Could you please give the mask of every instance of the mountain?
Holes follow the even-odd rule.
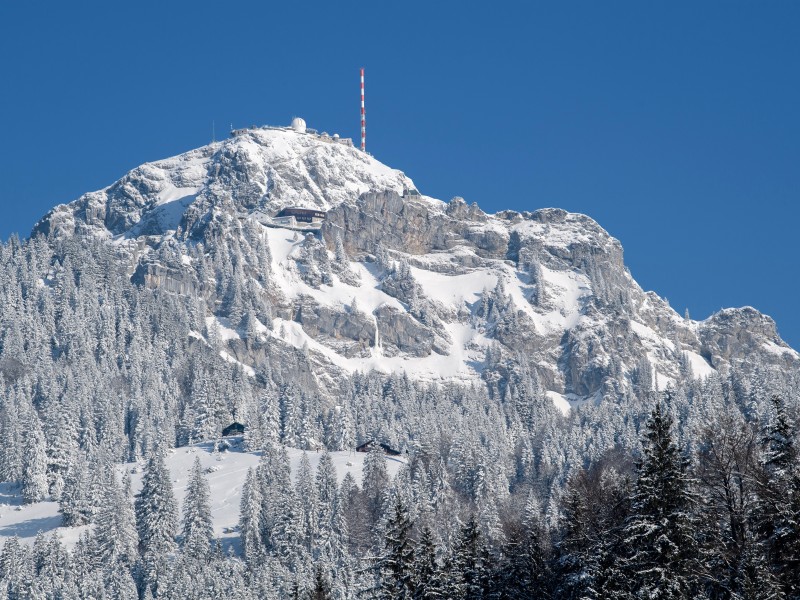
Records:
[[[419,381],[483,382],[491,389],[507,386],[510,371],[520,370],[565,413],[582,404],[660,389],[682,380],[766,369],[797,373],[800,355],[780,339],[773,320],[750,307],[723,310],[700,322],[679,316],[658,294],[643,291],[624,265],[622,245],[589,217],[552,208],[489,214],[457,197],[446,203],[419,193],[411,179],[337,138],[277,126],[236,131],[229,139],[136,168],[110,186],[53,209],[32,230],[53,240],[90,237],[109,243],[134,283],[205,300],[208,331],[193,332],[199,342],[221,335],[223,357],[251,373],[279,349],[297,348],[308,354],[314,387],[333,402],[357,372],[401,373]],[[270,217],[293,205],[326,212],[320,228],[300,231],[275,225]]]
[[[774,321],[752,308],[725,309],[701,322],[681,317],[658,295],[642,290],[625,267],[621,244],[589,217],[552,208],[489,214],[457,197],[446,203],[420,193],[411,179],[337,137],[278,126],[234,131],[230,139],[136,168],[111,186],[55,208],[37,223],[30,238],[0,243],[0,557],[0,596],[207,598],[540,597],[651,596],[668,581],[674,597],[750,596],[758,584],[774,598],[800,588],[796,567],[800,535],[800,491],[796,424],[800,419],[800,356],[779,338]],[[682,550],[666,562],[653,543]],[[242,432],[235,440],[221,436],[224,430]]]

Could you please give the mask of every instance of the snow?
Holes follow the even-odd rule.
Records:
[[[483,290],[492,290],[501,278],[515,306],[529,317],[538,331],[546,335],[562,332],[578,324],[582,317],[582,303],[591,291],[587,276],[577,271],[558,271],[542,266],[542,275],[550,303],[546,310],[533,307],[528,300],[530,285],[520,279],[518,273],[510,263],[501,260],[487,261],[481,268],[465,269],[453,266],[451,272],[440,272],[442,265],[455,265],[454,259],[464,248],[457,247],[451,252],[441,252],[423,257],[434,269],[426,269],[418,265],[410,267],[412,275],[420,285],[425,296],[455,314],[479,301]],[[444,327],[452,342],[446,355],[433,354],[422,358],[407,356],[386,357],[377,352],[368,357],[347,358],[307,334],[298,323],[275,318],[271,334],[298,348],[306,347],[347,372],[376,370],[386,373],[406,373],[422,380],[465,378],[478,379],[485,348],[489,342],[480,331],[461,322],[445,323]],[[379,271],[374,263],[350,262],[350,269],[361,277],[358,287],[346,284],[335,277],[333,284],[314,288],[303,281],[294,265],[293,257],[302,245],[303,237],[285,229],[264,227],[262,231],[269,245],[272,258],[271,284],[279,288],[289,302],[308,296],[320,305],[339,311],[347,310],[355,297],[360,311],[369,314],[384,304],[405,311],[400,301],[380,290]]]
[[[216,326],[220,339],[223,340],[240,339],[241,337],[237,331],[229,327],[229,322],[227,318],[219,318],[215,316],[206,317],[206,324],[209,329]],[[255,370],[248,365],[238,360],[228,352],[224,350],[219,350],[219,356],[228,363],[237,365],[241,367],[244,373],[251,377],[255,377]],[[211,348],[211,346],[204,336],[198,332],[194,331],[190,331],[188,336],[199,340]],[[263,331],[266,327],[259,323]]]
[[[430,298],[437,301],[446,306],[458,309],[466,303],[472,303],[480,299],[480,295],[483,289],[491,290],[496,286],[498,279],[498,274],[482,269],[463,274],[451,275],[431,271],[411,266],[411,272],[415,280],[421,285],[425,295]]]
[[[169,183],[157,196],[157,205],[161,206],[166,204],[170,204],[176,201],[182,200],[188,197],[194,197],[200,191],[201,187],[177,187]]]
[[[763,349],[773,354],[781,356],[785,354],[796,357],[800,357],[800,353],[793,349],[779,345],[774,342],[770,341],[765,341],[762,345]]]
[[[232,355],[225,351],[220,351],[219,353],[220,357],[227,362],[233,364],[239,365],[246,374],[251,377],[255,377],[255,370],[251,367],[239,361]]]
[[[363,193],[373,190],[393,190],[401,194],[405,188],[415,188],[412,181],[401,172],[384,165],[371,156],[345,144],[325,141],[313,134],[304,134],[281,128],[254,128],[227,141],[245,155],[244,160],[256,165],[263,165],[272,185],[270,200],[273,209],[293,205],[314,206],[326,210],[345,202],[351,201]]]
[[[182,507],[185,496],[189,475],[195,457],[199,457],[211,489],[211,505],[215,536],[236,544],[239,535],[234,530],[238,523],[242,487],[248,468],[257,466],[260,456],[259,452],[244,452],[240,450],[241,438],[227,438],[236,444],[230,451],[218,453],[219,461],[212,452],[214,442],[206,442],[173,450],[166,456],[166,464],[170,472],[177,503]],[[25,543],[32,544],[39,530],[46,533],[57,531],[65,545],[72,547],[90,526],[66,528],[60,525],[61,519],[57,502],[48,501],[22,506],[18,488],[8,483],[1,483],[0,488],[0,546],[9,538],[16,535]],[[357,482],[361,484],[365,454],[352,451],[330,453],[340,484],[347,473],[351,473]],[[131,474],[133,493],[139,492],[144,464],[129,463],[118,467],[119,472],[136,470]],[[298,449],[287,448],[293,475],[297,474],[303,451]],[[401,457],[387,457],[387,470],[393,478],[405,462]],[[310,451],[308,456],[312,469],[316,470],[322,453]]]
[[[349,372],[377,370],[386,373],[398,372],[412,374],[416,378],[429,380],[479,376],[475,365],[483,361],[483,351],[468,347],[488,345],[488,340],[476,330],[467,325],[456,323],[445,324],[445,329],[454,342],[447,355],[432,354],[426,357],[401,356],[387,357],[377,352],[368,357],[347,358],[308,335],[298,322],[275,318],[270,333],[297,348],[307,347],[309,351],[322,355],[331,363]],[[323,285],[319,289],[308,286],[291,266],[293,253],[301,246],[302,236],[295,240],[293,232],[277,228],[265,228],[263,232],[268,241],[272,257],[272,273],[271,282],[279,288],[289,300],[295,300],[302,296],[312,297],[318,304],[341,310],[350,307],[356,297],[359,310],[369,315],[384,305],[406,310],[397,299],[380,290],[375,264],[351,262],[350,267],[360,278],[360,286],[347,285],[336,278],[332,286]],[[420,281],[426,295],[455,310],[465,303],[477,301],[483,287],[491,288],[496,284],[497,274],[479,270],[463,275],[453,276],[412,267],[412,274]],[[471,291],[466,298],[463,290]]]
[[[585,227],[578,220],[590,220],[587,216],[576,213],[565,213],[565,220],[561,222],[555,222],[545,223],[537,221],[526,220],[511,227],[511,231],[517,232],[521,238],[535,238],[540,239],[549,247],[568,249],[571,246],[577,243],[591,243],[591,238],[585,231]]]
[[[544,280],[545,295],[556,302],[556,308],[545,315],[534,315],[534,321],[539,329],[545,332],[561,331],[575,327],[579,323],[581,316],[582,300],[591,294],[591,288],[587,277],[583,274],[576,271],[559,271],[542,266],[542,276]]]
[[[211,330],[215,326],[221,339],[226,341],[234,339],[241,339],[240,333],[234,329],[230,327],[230,323],[228,319],[214,316],[206,317],[206,325],[208,330]]]
[[[570,413],[571,407],[570,403],[565,396],[557,392],[547,390],[545,394],[553,403],[556,408],[565,416],[566,416]]]
[[[566,417],[572,409],[576,409],[585,404],[592,402],[596,404],[601,400],[602,395],[600,391],[585,397],[578,396],[577,394],[569,393],[563,394],[549,389],[545,394],[553,403],[556,408]]]
[[[408,256],[412,273],[426,297],[444,308],[444,332],[452,341],[445,353],[420,358],[404,355],[386,358],[376,345],[369,356],[347,357],[339,354],[329,339],[312,339],[299,324],[275,318],[273,328],[256,328],[264,338],[280,338],[298,348],[306,347],[316,357],[347,372],[376,370],[387,373],[406,373],[421,380],[479,379],[485,346],[490,344],[480,329],[458,320],[479,301],[483,290],[492,290],[501,279],[514,305],[536,334],[552,341],[573,328],[588,336],[604,328],[602,313],[585,314],[584,305],[593,292],[588,275],[577,269],[564,268],[581,246],[614,250],[620,244],[587,216],[546,208],[533,218],[508,212],[465,223],[472,235],[495,234],[507,239],[513,232],[551,256],[541,255],[541,303],[533,306],[529,300],[534,289],[527,273],[519,271],[511,261],[487,257],[465,240],[453,235],[453,247],[411,256],[396,249],[391,252],[398,258]],[[287,127],[253,127],[223,141],[167,159],[142,165],[117,183],[132,187],[137,200],[144,203],[139,224],[129,234],[159,225],[167,237],[176,229],[184,212],[197,197],[217,199],[222,185],[233,201],[215,204],[211,210],[228,219],[251,217],[257,223],[259,213],[269,215],[286,206],[295,204],[329,210],[343,203],[352,204],[365,192],[391,190],[399,194],[416,187],[409,177],[353,147],[310,133],[298,133]],[[314,288],[303,281],[294,259],[305,236],[282,228],[261,226],[273,258],[268,286],[280,299],[282,309],[306,298],[337,312],[348,310],[356,298],[359,310],[368,315],[383,305],[405,311],[407,307],[380,289],[380,274],[373,263],[350,262],[350,269],[360,277],[360,285],[349,285],[333,275],[333,285]],[[675,363],[676,349],[662,325],[655,330],[639,321],[631,324],[656,372],[654,384],[662,388],[676,376]],[[666,314],[679,327],[696,332],[699,322],[685,321],[654,294],[637,294],[632,310],[638,312],[640,321],[652,323]],[[207,325],[217,327],[223,344],[242,336],[223,319],[209,317]],[[686,352],[696,378],[710,375],[714,369],[695,351]],[[120,186],[116,185],[85,195],[83,200],[93,206],[105,204]],[[427,196],[416,196],[408,202],[421,203],[436,214],[446,210],[445,203]],[[248,183],[247,202],[243,202],[234,186],[228,191],[223,175]],[[222,349],[219,356],[253,374],[253,368],[238,361],[231,349]],[[777,355],[796,352],[768,341],[763,348]],[[65,223],[75,219],[75,208],[60,217]],[[625,274],[633,288],[641,291],[629,273]],[[576,399],[563,399],[574,408]],[[192,262],[184,255],[184,265]]]
[[[685,351],[686,356],[687,356],[692,369],[693,376],[696,378],[704,378],[713,374],[717,371],[700,355],[692,351]]]
[[[40,531],[47,532],[58,529],[63,541],[68,545],[74,545],[87,527],[64,528],[60,527],[61,516],[58,512],[58,502],[47,501],[26,505],[22,504],[22,499],[17,486],[9,483],[0,483],[0,545],[4,544],[7,539],[16,535],[24,542],[32,544],[36,536]]]
[[[636,321],[632,320],[630,322],[630,327],[637,335],[645,347],[651,348],[665,348],[671,352],[675,351],[675,344],[667,338],[662,336],[648,326]]]
[[[322,355],[335,365],[350,373],[358,371],[367,372],[374,370],[385,373],[405,373],[419,380],[459,379],[466,377],[473,379],[478,377],[480,365],[484,359],[485,353],[482,349],[489,345],[489,340],[468,325],[456,323],[444,325],[454,342],[448,355],[433,353],[425,357],[402,355],[389,357],[375,351],[368,357],[347,358],[338,354],[332,349],[325,346],[307,334],[299,323],[275,317],[273,334],[298,349],[306,348],[311,352],[315,352]],[[473,346],[477,346],[481,349],[468,349]]]

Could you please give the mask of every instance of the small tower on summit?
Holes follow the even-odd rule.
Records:
[[[307,128],[305,120],[299,117],[294,117],[291,123],[291,128],[296,132],[301,133],[305,133]]]
[[[361,150],[365,152],[366,150],[366,129],[365,106],[365,95],[364,68],[360,68],[360,80],[361,102]]]

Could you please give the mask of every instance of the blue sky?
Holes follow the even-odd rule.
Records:
[[[800,216],[800,79],[800,3],[792,1],[646,2],[611,1],[538,3],[405,2],[401,3],[299,2],[205,3],[201,2],[71,3],[1,3],[0,8],[0,64],[3,143],[0,147],[0,239],[15,231],[26,236],[34,222],[52,206],[108,184],[142,162],[167,157],[210,141],[213,121],[220,137],[230,125],[283,124],[297,114],[319,129],[357,138],[359,124],[358,67],[367,68],[368,149],[383,162],[407,172],[423,192],[446,200],[457,194],[489,211],[556,206],[590,215],[624,244],[627,264],[642,286],[668,298],[675,309],[701,319],[724,306],[752,305],[775,318],[783,338],[800,349],[797,223]]]

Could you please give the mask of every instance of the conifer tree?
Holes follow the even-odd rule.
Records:
[[[501,599],[516,600],[543,595],[545,591],[546,573],[546,562],[543,554],[537,529],[531,524],[520,525],[511,527],[502,548],[502,560],[498,574]]]
[[[782,398],[774,394],[771,398],[772,417],[767,426],[762,440],[763,454],[763,473],[758,483],[759,501],[756,511],[756,530],[767,551],[770,568],[779,578],[787,597],[800,596],[800,467],[798,463],[798,451],[795,444],[795,427],[787,414]]]
[[[369,451],[364,461],[363,474],[363,491],[367,514],[372,523],[377,523],[380,519],[384,506],[386,495],[389,485],[389,477],[385,457],[380,447]]]
[[[65,527],[79,526],[89,523],[92,511],[88,496],[89,490],[89,474],[85,458],[82,453],[78,453],[73,463],[68,467],[64,481],[63,488],[59,502],[59,509],[62,514],[62,522]]]
[[[314,476],[307,453],[303,451],[296,483],[296,494],[299,502],[302,533],[301,540],[307,552],[312,552],[312,546],[319,537],[319,504]]]
[[[380,562],[381,582],[381,598],[387,600],[411,600],[414,593],[414,574],[413,570],[414,562],[414,549],[411,537],[411,522],[406,508],[398,496],[395,501],[385,529],[384,553]]]
[[[425,526],[422,531],[415,553],[413,569],[413,600],[437,600],[446,598],[442,568],[436,557],[436,548],[430,528]]]
[[[24,422],[22,456],[22,462],[25,467],[22,471],[21,490],[25,503],[33,503],[42,500],[47,493],[49,487],[46,474],[47,460],[45,445],[45,439],[40,422],[33,409],[29,408]]]
[[[310,600],[332,600],[333,598],[331,587],[327,577],[320,566],[318,565],[315,570],[314,577],[314,584],[310,594],[309,595]]]
[[[112,565],[117,564],[129,567],[135,563],[137,555],[138,541],[138,534],[136,526],[136,518],[130,496],[130,477],[126,474],[121,488],[113,476],[110,480],[102,503],[95,519],[94,540],[94,545],[99,564]]]
[[[213,533],[210,504],[210,490],[208,482],[203,473],[199,457],[196,457],[190,473],[183,510],[182,547],[185,556],[198,559],[207,559],[211,548]]]
[[[33,573],[28,548],[24,544],[20,544],[19,539],[15,536],[6,541],[0,554],[0,592],[5,592],[5,596],[10,599],[21,600],[29,597],[29,592]]]
[[[335,522],[338,514],[338,500],[336,470],[333,464],[330,454],[325,450],[320,458],[315,475],[315,486],[317,494],[317,519],[319,535],[315,543],[318,547],[320,552],[332,559],[335,553],[340,551],[341,525]]]
[[[767,562],[764,549],[757,541],[752,534],[748,532],[745,537],[745,545],[735,572],[731,588],[731,597],[735,600],[782,600],[786,598],[779,580],[771,571]]]
[[[697,556],[697,546],[694,534],[693,513],[694,502],[686,459],[681,455],[672,437],[672,419],[658,402],[647,423],[642,458],[638,468],[638,475],[632,505],[632,514],[625,528],[625,542],[629,552],[623,568],[629,589],[635,591],[638,596],[656,599],[678,599],[692,597],[694,593]]]
[[[136,520],[142,559],[142,586],[157,593],[168,567],[166,556],[176,548],[175,540],[178,524],[177,506],[174,497],[171,481],[161,451],[157,449],[152,454],[145,469],[140,493],[136,496],[135,507]]]
[[[248,561],[254,563],[262,556],[265,549],[263,534],[265,526],[262,510],[262,497],[259,483],[256,479],[256,472],[251,467],[247,472],[243,487],[240,508],[240,529],[243,554]]]
[[[484,593],[484,566],[484,549],[478,522],[473,514],[467,523],[462,526],[457,544],[453,561],[453,577],[449,585],[448,594],[466,600],[482,600]]]

